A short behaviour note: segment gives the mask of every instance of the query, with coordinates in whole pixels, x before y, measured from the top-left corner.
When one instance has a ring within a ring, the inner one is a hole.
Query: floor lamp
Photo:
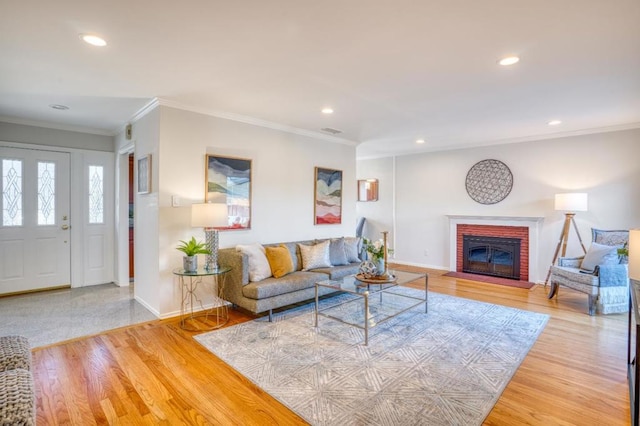
[[[228,227],[228,209],[226,204],[218,203],[192,204],[192,216],[191,225],[194,227],[200,227],[204,228],[207,248],[211,253],[207,255],[205,269],[208,271],[216,271],[219,269],[218,258],[219,233],[217,228]]]
[[[586,250],[574,219],[575,212],[580,211],[587,211],[588,198],[587,193],[564,193],[555,195],[555,211],[565,211],[565,222],[556,248],[554,254],[551,266],[555,264],[560,252],[563,258],[566,254],[566,249],[569,236],[570,225],[573,225],[583,251],[586,255]],[[545,281],[545,286],[549,279],[551,272],[550,268]]]

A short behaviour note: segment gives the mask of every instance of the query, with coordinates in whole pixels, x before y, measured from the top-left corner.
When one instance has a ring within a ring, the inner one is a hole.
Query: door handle
[[[70,225],[65,224],[61,226],[61,229],[64,230],[68,230],[70,227]]]

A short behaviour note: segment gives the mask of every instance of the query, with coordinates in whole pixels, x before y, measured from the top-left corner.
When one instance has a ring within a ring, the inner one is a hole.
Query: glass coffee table
[[[428,309],[428,275],[424,273],[413,273],[401,271],[390,271],[395,280],[383,281],[362,278],[358,279],[356,275],[350,275],[338,280],[325,280],[315,283],[315,327],[318,327],[318,317],[323,316],[364,330],[364,344],[368,346],[369,329],[379,324],[424,303],[426,313]],[[331,299],[327,299],[327,306],[320,308],[319,303],[319,290],[323,286],[349,295],[349,297],[332,304]],[[424,279],[424,297],[409,295],[401,291],[399,286],[419,279]]]

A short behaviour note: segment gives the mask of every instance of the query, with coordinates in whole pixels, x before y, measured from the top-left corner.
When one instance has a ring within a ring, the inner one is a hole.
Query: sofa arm
[[[605,287],[628,286],[628,264],[604,264],[602,265],[598,265],[594,273],[599,276],[600,287]]]
[[[562,257],[558,258],[558,266],[567,267],[579,268],[581,264],[584,257],[585,256],[580,256],[582,257]]]

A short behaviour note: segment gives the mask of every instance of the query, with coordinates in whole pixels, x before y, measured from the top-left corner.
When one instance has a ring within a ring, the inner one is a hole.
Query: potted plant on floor
[[[210,250],[207,248],[205,243],[199,242],[196,241],[195,237],[191,237],[190,241],[185,241],[181,240],[181,245],[178,246],[177,249],[185,254],[183,258],[183,269],[187,272],[197,272],[197,254],[211,254]]]

